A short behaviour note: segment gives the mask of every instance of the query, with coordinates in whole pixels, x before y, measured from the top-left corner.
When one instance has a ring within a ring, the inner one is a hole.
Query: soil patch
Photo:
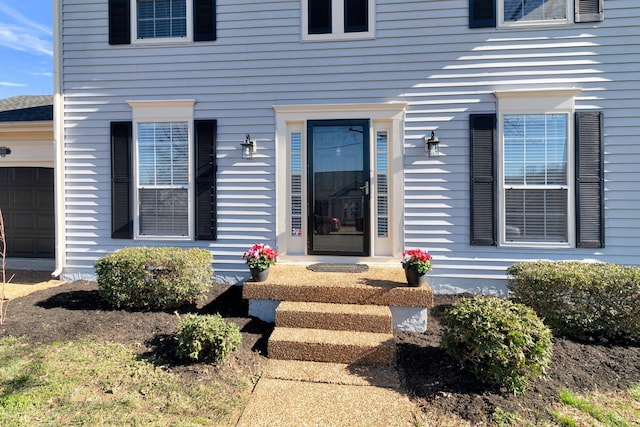
[[[95,282],[77,281],[40,291],[9,302],[6,324],[0,326],[0,336],[21,336],[32,342],[64,341],[91,337],[98,340],[135,344],[141,356],[154,361],[168,370],[179,372],[184,378],[196,382],[204,378],[226,377],[236,374],[246,374],[258,372],[265,356],[267,340],[273,329],[272,325],[247,316],[248,308],[240,287],[216,285],[201,305],[181,308],[178,313],[194,312],[204,314],[219,313],[225,318],[238,324],[243,336],[242,346],[228,361],[217,364],[200,363],[186,364],[175,358],[175,339],[177,317],[175,311],[138,312],[112,309],[99,297]],[[554,339],[554,355],[548,378],[536,381],[532,390],[520,397],[487,388],[457,366],[439,348],[442,315],[447,308],[462,296],[435,295],[435,306],[430,310],[429,329],[425,334],[409,333],[397,333],[398,367],[401,381],[408,394],[428,413],[438,412],[461,418],[474,425],[487,424],[496,406],[510,412],[518,411],[530,421],[547,419],[546,409],[558,401],[557,390],[570,389],[578,392],[624,390],[632,383],[640,383],[640,347],[627,345],[607,345],[580,343],[559,338]],[[39,276],[33,273],[33,280]]]
[[[430,311],[428,330],[425,334],[401,333],[397,335],[398,364],[401,380],[409,393],[428,414],[434,411],[453,414],[468,421],[473,425],[490,424],[491,415],[498,407],[505,411],[521,413],[526,420],[542,422],[550,419],[547,412],[558,399],[558,391],[565,389],[581,393],[586,393],[597,390],[601,392],[626,390],[630,384],[640,384],[640,348],[636,345],[616,345],[581,343],[561,338],[554,338],[553,356],[547,378],[536,380],[530,390],[520,397],[498,390],[493,390],[475,380],[472,375],[464,371],[439,348],[443,316],[449,306],[463,296],[445,295],[434,295],[436,305]]]
[[[179,372],[183,378],[196,382],[204,379],[219,379],[240,374],[252,375],[259,372],[266,350],[267,340],[272,330],[272,325],[247,316],[246,302],[242,300],[242,288],[233,286],[215,286],[201,305],[183,307],[179,310],[143,312],[113,309],[99,296],[96,282],[76,281],[33,293],[9,302],[6,323],[0,326],[0,336],[24,337],[30,342],[42,342],[65,341],[86,338],[135,345],[140,355],[172,371]],[[189,312],[204,314],[220,313],[225,319],[238,324],[243,337],[242,346],[226,361],[215,364],[207,363],[186,363],[175,356],[176,345],[174,337],[177,330],[178,315]]]

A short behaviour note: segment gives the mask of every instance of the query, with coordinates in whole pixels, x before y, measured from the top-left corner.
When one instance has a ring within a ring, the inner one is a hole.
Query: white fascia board
[[[54,125],[53,121],[46,120],[48,121],[27,121],[5,122],[0,122],[0,132],[24,133],[28,133],[49,131],[53,133]]]
[[[516,98],[547,97],[572,97],[577,95],[582,90],[579,88],[545,88],[543,89],[522,89],[500,90],[494,91],[494,95],[499,99],[506,98]]]
[[[191,120],[193,116],[193,109],[196,102],[194,99],[184,99],[180,100],[134,100],[126,101],[128,105],[132,108],[134,121],[153,120]]]
[[[343,115],[348,113],[360,115],[366,114],[367,117],[375,120],[379,120],[401,118],[405,111],[408,103],[404,102],[392,102],[388,103],[347,104],[328,104],[274,105],[273,108],[278,115],[286,115],[288,121],[303,121],[309,119],[334,119],[339,118],[338,115]]]
[[[507,111],[512,112],[534,112],[569,111],[573,111],[575,96],[582,91],[578,88],[550,88],[546,89],[499,90],[493,92],[498,101],[499,111],[503,112]]]

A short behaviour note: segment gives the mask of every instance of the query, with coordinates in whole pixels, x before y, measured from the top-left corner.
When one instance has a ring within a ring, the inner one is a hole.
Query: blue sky
[[[53,24],[52,20],[53,10],[53,0],[0,0],[0,99],[20,95],[44,95],[53,94]]]

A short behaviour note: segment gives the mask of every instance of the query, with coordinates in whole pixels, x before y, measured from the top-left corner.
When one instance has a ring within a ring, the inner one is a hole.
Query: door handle
[[[363,194],[368,196],[369,194],[369,181],[366,181],[364,186],[359,187]]]

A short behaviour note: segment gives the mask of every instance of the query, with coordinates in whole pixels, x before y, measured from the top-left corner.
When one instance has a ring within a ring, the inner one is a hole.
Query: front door
[[[369,197],[370,192],[369,131],[369,120],[333,120],[329,121],[307,121],[309,202],[308,235],[308,250],[310,254],[324,255],[369,256],[370,252]]]

